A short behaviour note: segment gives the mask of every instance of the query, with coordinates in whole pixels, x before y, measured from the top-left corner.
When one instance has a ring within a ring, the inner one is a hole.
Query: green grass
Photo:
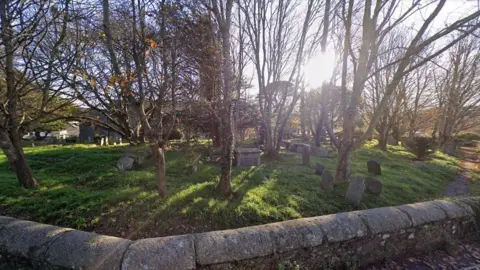
[[[205,162],[200,165],[199,171],[188,175],[186,166],[188,153],[180,150],[166,152],[169,198],[160,200],[156,192],[153,168],[124,172],[117,171],[115,163],[124,151],[123,147],[97,147],[90,145],[72,145],[61,147],[46,146],[25,148],[25,153],[40,183],[38,188],[27,190],[19,187],[14,173],[8,171],[8,165],[5,157],[0,154],[0,213],[36,221],[94,231],[107,234],[133,238],[150,237],[239,227],[291,219],[354,210],[343,198],[347,184],[337,184],[332,192],[320,188],[321,177],[313,173],[316,161],[322,163],[334,174],[336,159],[312,157],[312,167],[301,166],[301,155],[285,157],[280,161],[265,160],[262,166],[243,169],[235,168],[232,177],[233,196],[227,200],[217,196],[215,188],[219,178],[220,169],[216,164]],[[366,162],[370,157],[381,160],[383,175],[378,177],[384,184],[383,193],[378,197],[366,194],[361,208],[369,208],[402,204],[442,197],[444,188],[459,168],[456,159],[437,152],[427,164],[427,168],[423,170],[412,165],[411,160],[415,157],[403,148],[390,146],[387,153],[381,152],[369,143],[354,153],[352,164],[352,176],[367,176]]]

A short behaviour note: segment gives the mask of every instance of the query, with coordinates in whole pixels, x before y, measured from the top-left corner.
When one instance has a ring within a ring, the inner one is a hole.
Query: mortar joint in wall
[[[65,234],[70,233],[68,232],[73,232],[76,230],[67,230],[62,232],[61,232],[56,235],[52,240],[47,243],[47,247],[45,251],[44,255],[45,259],[48,253],[48,252],[53,245],[59,238]]]
[[[124,259],[131,245],[132,245],[136,242],[135,241],[131,241],[127,246],[122,254],[120,261],[120,265],[119,269],[122,270],[123,270],[123,265]]]
[[[442,211],[445,215],[447,222],[450,222],[449,217],[449,216],[446,210],[442,209],[444,208],[442,207],[437,204],[434,206],[436,207]]]
[[[361,221],[365,226],[367,230],[366,235],[367,237],[373,235],[373,233],[371,229],[368,224],[368,222],[364,219],[365,218],[361,216],[363,215],[358,215],[358,216]]]
[[[415,227],[415,222],[414,224],[413,219],[408,212],[398,207],[394,207],[405,214],[409,220],[411,224],[411,227]]]
[[[329,244],[328,237],[326,231],[320,226],[318,226],[318,227],[322,233],[322,245],[328,246]]]

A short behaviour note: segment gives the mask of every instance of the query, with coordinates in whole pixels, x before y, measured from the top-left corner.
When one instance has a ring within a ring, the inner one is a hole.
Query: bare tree
[[[67,32],[71,31],[75,33],[75,15],[72,11],[72,4],[70,0],[53,2],[49,1],[34,2],[36,1],[7,0],[0,3],[1,34],[0,55],[2,66],[0,93],[7,98],[0,105],[0,145],[16,172],[19,183],[28,189],[38,184],[26,159],[22,146],[22,133],[36,124],[43,118],[51,115],[62,108],[71,104],[72,100],[60,93],[67,87],[60,78],[59,74],[68,73],[72,66],[79,44],[74,41],[75,37],[67,38]],[[33,95],[40,101],[29,104],[25,103]]]
[[[479,75],[480,69],[480,44],[477,37],[472,35],[462,40],[449,50],[446,65],[446,70],[442,72],[444,82],[443,86],[440,90],[444,98],[444,103],[440,115],[440,124],[439,128],[440,132],[439,141],[440,145],[443,145],[451,139],[453,133],[458,130],[461,124],[477,113],[480,102],[480,79]]]
[[[275,157],[278,153],[287,123],[300,97],[299,90],[301,78],[301,68],[303,64],[305,52],[312,48],[306,47],[310,38],[316,35],[308,35],[310,27],[316,21],[323,2],[315,0],[309,0],[304,7],[299,1],[291,0],[283,0],[279,1],[263,0],[254,1],[250,0],[244,0],[239,4],[244,16],[246,32],[251,50],[250,54],[255,70],[259,91],[258,95],[260,111],[262,118],[262,129],[264,133],[266,154]],[[302,19],[298,21],[300,9],[305,14]]]
[[[415,1],[399,15],[393,16],[398,8],[401,1],[377,1],[365,0],[357,10],[363,12],[361,28],[359,40],[359,49],[353,49],[349,34],[345,37],[344,52],[344,67],[342,77],[347,78],[348,66],[346,57],[349,56],[353,63],[353,81],[351,85],[351,93],[347,96],[347,79],[342,79],[343,128],[342,138],[335,143],[339,151],[338,163],[336,173],[336,181],[345,181],[349,178],[350,170],[350,157],[355,148],[360,145],[370,136],[384,112],[399,84],[404,76],[442,53],[480,27],[480,24],[469,24],[480,16],[480,11],[476,11],[437,31],[426,37],[427,31],[432,22],[437,16],[445,4],[446,0],[437,1],[433,10],[423,22],[415,35],[409,41],[400,58],[378,69],[372,69],[378,54],[380,46],[390,32],[412,14],[428,5],[419,5],[420,1]],[[356,141],[354,137],[355,126],[359,116],[359,107],[367,79],[374,73],[391,65],[396,65],[396,69],[386,85],[384,94],[372,118],[364,135]],[[459,29],[464,30],[457,38],[440,46],[420,61],[411,65],[413,59],[426,48],[438,40]],[[350,34],[352,27],[353,5],[350,1],[345,21],[345,27]],[[336,137],[332,136],[331,139],[335,141]]]
[[[222,45],[221,49],[222,55],[222,101],[220,113],[220,127],[222,138],[222,155],[221,178],[218,187],[219,191],[225,196],[231,195],[231,171],[235,138],[235,133],[234,111],[235,103],[231,101],[235,89],[234,78],[234,73],[231,52],[232,46],[230,28],[231,30],[232,16],[233,0],[211,0],[211,2],[207,5],[212,12],[217,22],[221,37]]]

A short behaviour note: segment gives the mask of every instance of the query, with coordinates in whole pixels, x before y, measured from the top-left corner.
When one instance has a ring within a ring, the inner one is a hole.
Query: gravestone
[[[121,171],[131,170],[134,168],[136,160],[135,158],[129,155],[125,155],[117,161],[117,168]]]
[[[291,143],[289,149],[290,151],[299,153],[303,154],[303,149],[305,148],[309,150],[307,151],[310,151],[310,147],[312,147],[308,144],[300,143]]]
[[[345,199],[356,207],[358,208],[359,207],[364,195],[365,189],[366,189],[364,181],[361,177],[356,177],[352,179],[351,179],[348,186],[345,196]]]
[[[334,183],[334,179],[330,172],[328,170],[324,170],[322,174],[322,178],[321,187],[326,190],[328,190],[333,189]]]
[[[285,142],[285,148],[287,151],[290,150],[290,142],[286,141]]]
[[[443,152],[448,155],[455,156],[456,152],[456,143],[452,140],[450,140],[445,143],[443,147]]]
[[[423,170],[426,169],[427,169],[427,164],[426,166],[425,162],[421,161],[413,161],[413,165],[418,168]]]
[[[261,166],[260,157],[261,150],[257,148],[236,148],[235,151],[236,166],[240,167]]]
[[[302,164],[306,166],[310,166],[310,150],[307,148],[303,148],[302,159]]]
[[[318,151],[318,156],[324,158],[330,157],[329,154],[329,149],[326,147],[320,147]]]
[[[404,177],[400,178],[400,181],[404,182],[413,183],[415,182],[415,180],[409,177]]]
[[[398,145],[398,141],[392,136],[388,136],[387,139],[387,144],[390,145]]]
[[[372,194],[377,195],[377,196],[381,194],[383,187],[383,185],[381,181],[377,179],[371,177],[367,177],[365,181],[366,192]]]
[[[375,175],[381,175],[381,166],[379,162],[375,160],[371,159],[370,158],[367,162],[367,168],[369,173],[373,173]]]
[[[316,163],[315,169],[315,173],[319,175],[322,175],[323,171],[324,173],[325,167],[325,166],[319,163]]]

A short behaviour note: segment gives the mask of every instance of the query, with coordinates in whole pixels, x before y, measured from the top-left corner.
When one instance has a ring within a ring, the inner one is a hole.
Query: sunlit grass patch
[[[187,166],[188,153],[179,150],[168,151],[166,155],[168,198],[162,199],[157,195],[154,169],[150,167],[132,171],[122,172],[115,168],[116,161],[122,156],[126,146],[99,147],[92,145],[70,145],[62,147],[46,146],[25,148],[26,155],[40,182],[39,188],[26,190],[18,186],[14,173],[8,171],[8,165],[5,157],[0,154],[0,209],[6,214],[43,222],[132,238],[158,236],[238,227],[353,210],[344,198],[347,183],[338,183],[332,191],[325,191],[320,187],[321,177],[314,173],[315,162],[322,163],[334,176],[336,163],[336,158],[322,158],[311,156],[311,167],[301,165],[301,155],[283,156],[281,160],[264,159],[261,167],[234,168],[232,175],[232,196],[228,198],[219,197],[216,188],[220,175],[220,165],[204,160],[196,173],[189,173]],[[400,146],[388,146],[388,152],[379,151],[373,142],[369,142],[352,155],[351,176],[368,176],[366,163],[371,157],[381,162],[383,175],[377,177],[385,184],[381,196],[365,195],[361,208],[371,208],[409,203],[442,197],[444,188],[459,169],[456,159],[438,152],[434,153],[423,169],[412,164],[415,156]],[[195,151],[202,151],[209,143],[193,145]],[[146,147],[132,147],[131,151],[146,151]],[[180,142],[173,147],[183,146]]]

